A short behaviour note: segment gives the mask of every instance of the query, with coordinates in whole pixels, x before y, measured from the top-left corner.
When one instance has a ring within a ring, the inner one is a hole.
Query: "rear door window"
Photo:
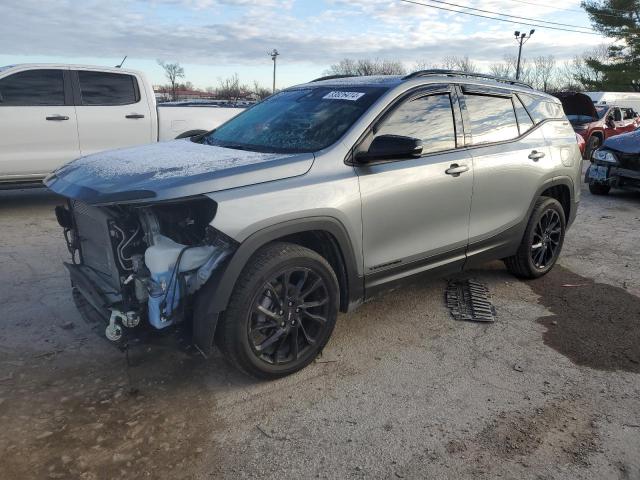
[[[504,97],[470,94],[465,94],[465,101],[466,107],[469,114],[472,139],[473,145],[509,140],[519,136],[519,131],[513,104],[510,97]]]
[[[65,105],[63,71],[55,69],[43,69],[19,72],[4,78],[0,79],[0,106],[60,106]]]
[[[423,143],[423,153],[431,153],[456,148],[456,138],[452,106],[450,97],[448,93],[425,96],[409,100],[404,102],[379,124],[375,132],[376,136],[385,135],[399,135],[421,139]]]
[[[134,76],[125,74],[87,71],[78,71],[81,95],[81,104],[87,106],[98,106],[125,105],[138,103],[139,97],[137,82]]]

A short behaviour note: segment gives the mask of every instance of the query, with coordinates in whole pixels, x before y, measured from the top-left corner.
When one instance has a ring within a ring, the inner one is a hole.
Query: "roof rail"
[[[522,86],[532,89],[534,88],[530,85],[522,81],[486,74],[453,70],[441,69],[430,69],[426,70],[420,70],[407,75],[403,77],[403,80],[420,77],[433,76],[462,76],[472,78],[486,79],[508,84]]]
[[[341,74],[337,75],[330,75],[317,78],[310,81],[309,83],[317,82],[326,80],[330,80],[344,78],[356,77],[357,75],[344,74]]]

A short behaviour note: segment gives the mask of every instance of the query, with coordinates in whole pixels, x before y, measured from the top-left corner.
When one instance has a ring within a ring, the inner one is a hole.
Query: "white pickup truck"
[[[141,72],[124,69],[60,64],[21,64],[0,67],[0,188],[13,188],[19,186],[38,185],[47,174],[63,164],[81,156],[101,151],[186,137],[212,130],[241,111],[241,108],[224,108],[213,106],[182,107],[157,105],[152,86]]]

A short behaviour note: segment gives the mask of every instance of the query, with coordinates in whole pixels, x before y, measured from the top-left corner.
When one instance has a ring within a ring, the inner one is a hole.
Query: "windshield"
[[[281,153],[297,153],[318,151],[336,142],[350,127],[381,95],[387,89],[378,87],[344,86],[346,87],[320,87],[290,90],[279,93],[254,106],[226,123],[205,137],[202,142],[206,144],[255,151]]]
[[[583,124],[592,122],[596,119],[588,115],[566,115],[567,119],[573,124]]]

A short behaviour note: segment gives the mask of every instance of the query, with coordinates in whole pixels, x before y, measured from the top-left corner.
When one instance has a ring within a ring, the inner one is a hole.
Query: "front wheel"
[[[504,260],[509,271],[518,277],[531,279],[539,277],[549,272],[555,264],[562,248],[566,229],[566,221],[564,211],[561,205],[556,199],[547,197],[540,197],[536,202],[519,248],[515,255]]]
[[[219,328],[217,342],[226,357],[235,367],[257,378],[272,379],[291,374],[303,368],[315,359],[325,346],[333,330],[337,318],[339,299],[339,289],[336,275],[327,261],[314,251],[294,244],[278,242],[265,246],[253,256],[239,277]]]

